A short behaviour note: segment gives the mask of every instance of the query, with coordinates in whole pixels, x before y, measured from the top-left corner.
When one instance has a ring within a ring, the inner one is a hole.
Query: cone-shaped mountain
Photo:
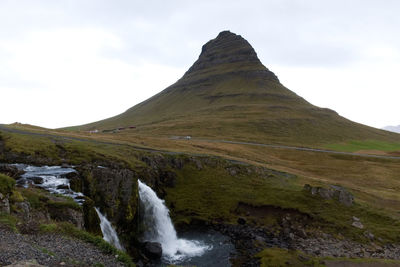
[[[334,111],[314,106],[283,86],[279,81],[276,75],[265,67],[261,62],[252,46],[242,37],[228,31],[223,31],[214,39],[203,45],[199,58],[177,82],[156,95],[117,116],[97,122],[71,128],[77,130],[104,129],[114,129],[119,127],[136,126],[134,131],[146,134],[170,136],[175,135],[187,135],[225,139],[248,140],[261,142],[311,145],[344,141],[349,140],[370,139],[400,141],[398,135],[355,123],[340,116]]]

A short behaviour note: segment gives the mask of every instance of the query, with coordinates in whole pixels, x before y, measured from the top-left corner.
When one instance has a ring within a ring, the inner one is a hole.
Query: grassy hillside
[[[353,140],[373,140],[391,142],[400,142],[400,135],[358,124],[341,117],[334,111],[314,106],[285,87],[281,84],[275,74],[268,70],[259,60],[256,53],[247,41],[240,36],[229,32],[222,32],[217,37],[204,45],[199,58],[180,80],[151,98],[114,117],[90,124],[67,128],[71,130],[101,130],[132,126],[138,127],[131,132],[148,135],[159,136],[188,135],[224,139],[254,141],[272,143],[311,145],[338,143]]]

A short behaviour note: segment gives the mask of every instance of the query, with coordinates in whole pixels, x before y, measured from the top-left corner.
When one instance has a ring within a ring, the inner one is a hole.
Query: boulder
[[[0,173],[2,173],[15,179],[19,178],[21,175],[25,173],[23,170],[20,170],[16,167],[12,165],[6,164],[0,164]]]
[[[1,193],[0,194],[0,212],[7,213],[5,214],[10,214],[10,207],[9,200],[8,196],[6,196]]]
[[[364,234],[365,237],[372,241],[373,241],[375,237],[374,234],[369,231],[365,231]]]
[[[334,191],[334,196],[338,201],[346,206],[352,206],[354,201],[354,196],[350,193],[344,188],[340,186],[331,185],[331,187]]]
[[[352,226],[360,229],[363,229],[364,227],[359,218],[355,217],[354,215],[353,218]]]
[[[68,222],[74,225],[79,229],[84,229],[84,215],[82,211],[71,208],[59,206],[60,205],[52,205],[48,206],[48,211],[52,220],[64,222]]]
[[[17,209],[17,213],[22,217],[25,222],[29,222],[31,219],[31,207],[29,203],[30,202],[23,201],[25,202],[19,202],[15,203],[15,205]]]
[[[237,223],[241,225],[247,224],[246,223],[246,219],[242,218],[244,217],[240,217],[237,219]]]
[[[314,187],[308,184],[306,184],[303,189],[307,192],[311,193],[311,195],[318,195],[323,198],[326,199],[335,199],[345,206],[352,206],[354,201],[354,196],[350,193],[344,188],[340,186],[330,185],[330,188],[316,187]]]
[[[69,189],[69,186],[65,184],[60,184],[62,185],[58,185],[57,188],[58,189]]]
[[[61,166],[61,168],[70,168],[71,166],[70,165],[66,163],[62,163]]]
[[[36,184],[43,184],[44,180],[42,177],[34,177],[30,179]]]
[[[144,252],[146,256],[150,259],[160,259],[162,255],[162,247],[160,243],[156,242],[145,242],[144,247]]]

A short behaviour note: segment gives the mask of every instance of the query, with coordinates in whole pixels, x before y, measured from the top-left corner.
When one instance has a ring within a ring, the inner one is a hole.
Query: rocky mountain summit
[[[245,40],[242,36],[234,34],[229,31],[222,31],[215,39],[211,40],[204,45],[203,45],[201,53],[197,61],[189,68],[184,77],[193,74],[201,72],[209,71],[213,68],[224,66],[231,64],[241,64],[241,66],[252,66],[255,68],[260,68],[264,67],[258,57],[254,49],[247,40]],[[278,78],[272,72],[265,68],[262,73],[270,78],[270,79],[278,81]]]

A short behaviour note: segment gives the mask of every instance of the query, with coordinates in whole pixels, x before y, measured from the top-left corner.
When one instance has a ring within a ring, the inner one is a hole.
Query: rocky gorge
[[[292,175],[268,169],[211,157],[144,153],[139,158],[143,164],[133,169],[117,162],[103,161],[81,164],[74,167],[76,171],[66,175],[70,182],[71,189],[77,192],[82,192],[86,197],[81,209],[77,209],[62,205],[63,209],[53,203],[57,197],[48,195],[46,212],[30,212],[29,203],[25,201],[14,203],[14,212],[21,218],[25,218],[25,223],[18,227],[34,233],[41,227],[37,222],[67,221],[94,234],[101,234],[98,217],[94,208],[99,207],[112,222],[125,248],[141,264],[151,264],[149,254],[142,250],[143,246],[138,239],[140,235],[139,222],[138,187],[137,182],[139,178],[145,181],[156,191],[159,196],[165,198],[171,209],[172,217],[176,219],[176,225],[179,232],[191,229],[212,229],[228,236],[237,250],[231,259],[233,264],[243,266],[259,266],[258,253],[267,248],[274,247],[302,251],[311,257],[332,257],[400,259],[400,246],[387,243],[364,228],[363,234],[367,242],[355,242],[339,234],[326,233],[313,224],[312,217],[295,209],[272,206],[256,206],[241,202],[234,211],[235,217],[226,221],[216,218],[208,220],[194,213],[190,215],[177,209],[175,200],[168,198],[169,194],[178,184],[181,170],[189,167],[192,172],[202,172],[208,168],[220,169],[232,179],[245,175],[256,175],[266,179],[274,179],[278,177],[283,182],[296,178]],[[303,189],[305,196],[336,202],[344,207],[354,205],[354,197],[342,187],[333,186],[328,189],[306,185]],[[23,172],[12,165],[1,164],[0,172],[17,179]],[[270,214],[277,222],[267,227],[261,225],[257,218]],[[9,214],[11,191],[6,195],[2,195],[2,211]],[[349,225],[354,228],[363,229],[361,220],[354,216]],[[27,160],[32,165],[32,157]],[[66,161],[65,167],[69,166]],[[306,256],[303,260],[308,261]]]

